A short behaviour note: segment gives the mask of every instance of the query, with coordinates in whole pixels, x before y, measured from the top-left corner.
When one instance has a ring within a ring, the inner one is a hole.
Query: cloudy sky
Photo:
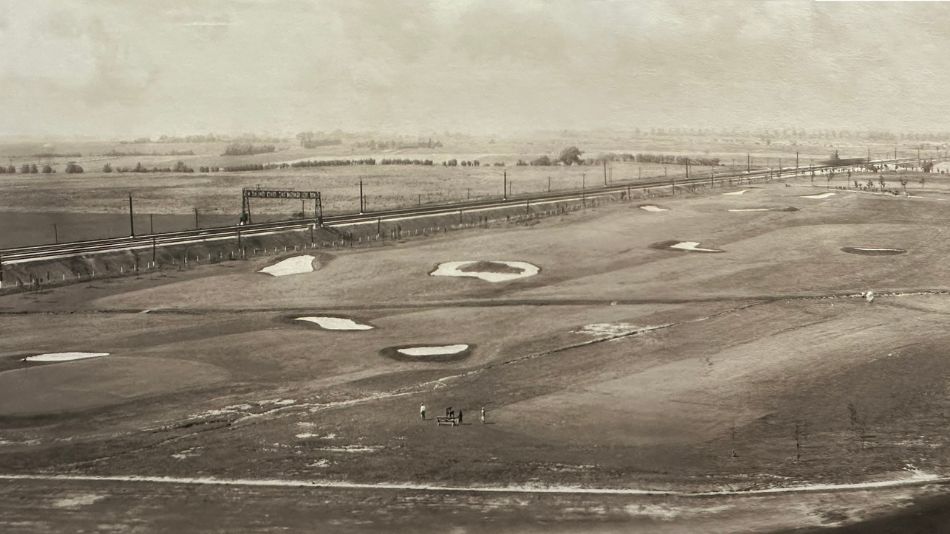
[[[447,131],[502,134],[544,129],[628,129],[651,126],[857,128],[940,131],[950,129],[950,3],[727,1],[489,0],[167,0],[147,2],[120,0],[0,0],[0,135],[87,135],[111,137],[209,132],[294,132],[302,130],[377,130],[410,134]]]

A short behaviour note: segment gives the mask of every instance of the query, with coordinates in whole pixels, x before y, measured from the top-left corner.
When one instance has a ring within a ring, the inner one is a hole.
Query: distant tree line
[[[107,153],[101,154],[98,156],[105,157],[141,156],[193,156],[195,155],[193,150],[174,150],[166,152],[160,152],[154,151],[150,152],[138,151],[129,151],[121,152],[114,149]]]
[[[114,171],[118,173],[124,173],[128,172],[135,173],[160,173],[158,172],[170,173],[174,172],[179,173],[190,173],[194,172],[194,169],[188,166],[181,161],[179,161],[172,167],[158,167],[154,166],[150,168],[143,166],[141,162],[138,162],[135,167],[131,168],[125,167],[116,167]],[[105,173],[109,173],[113,172],[113,168],[108,162],[103,167],[102,171]]]
[[[338,138],[323,138],[320,134],[316,134],[313,132],[302,132],[295,135],[302,147],[310,149],[325,146],[333,146],[342,144],[342,140]]]
[[[268,153],[273,153],[276,149],[276,145],[257,145],[250,143],[232,143],[227,146],[223,156],[241,156]]]
[[[121,144],[173,143],[201,143],[224,142],[268,143],[277,143],[286,141],[282,138],[271,136],[260,136],[253,134],[243,134],[238,136],[220,135],[210,133],[201,135],[175,136],[162,135],[154,140],[148,137],[140,137],[130,141],[121,141]]]
[[[453,158],[442,163],[443,166],[454,167],[454,166],[473,167],[479,167],[481,163],[477,160],[470,161],[464,160],[460,162],[456,159]]]
[[[46,152],[31,155],[30,157],[37,158],[78,158],[82,157],[82,153],[62,153]]]
[[[438,148],[443,146],[440,141],[434,141],[430,138],[424,141],[409,142],[393,140],[386,141],[384,140],[372,140],[355,143],[355,147],[360,148],[366,148],[374,150],[379,149],[405,149],[428,148]]]
[[[410,159],[400,159],[381,159],[379,163],[381,165],[413,165],[432,166],[434,161],[430,160]]]
[[[331,160],[311,160],[299,161],[291,163],[289,167],[298,168],[334,166],[365,165],[375,165],[377,161],[373,158],[366,158],[364,159],[357,159],[353,160],[349,159]]]

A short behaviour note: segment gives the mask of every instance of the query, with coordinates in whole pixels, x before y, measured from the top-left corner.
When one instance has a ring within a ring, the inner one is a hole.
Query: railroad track
[[[470,201],[438,205],[394,209],[354,214],[324,216],[323,225],[331,228],[478,211],[487,211],[524,206],[529,209],[533,206],[614,195],[620,192],[670,186],[674,184],[679,187],[740,178],[753,180],[776,176],[780,171],[783,178],[810,174],[812,170],[822,172],[839,166],[826,165],[798,168],[784,168],[780,170],[764,169],[747,172],[688,178],[628,182],[578,190],[520,195],[507,198]],[[223,240],[240,240],[244,238],[295,231],[307,231],[317,223],[314,219],[292,220],[219,227],[63,243],[0,249],[0,266],[53,260],[85,255],[192,244]],[[909,160],[874,160],[878,164],[908,161]]]

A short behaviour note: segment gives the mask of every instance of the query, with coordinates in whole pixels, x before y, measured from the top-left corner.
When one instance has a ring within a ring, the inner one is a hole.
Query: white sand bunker
[[[320,316],[310,316],[306,317],[300,317],[293,319],[296,321],[301,321],[313,323],[326,330],[335,330],[356,331],[373,329],[374,327],[370,325],[359,323],[351,319],[338,317]]]
[[[668,208],[664,208],[654,205],[643,205],[638,207],[641,209],[650,212],[665,212],[670,210]]]
[[[435,276],[468,277],[472,277],[495,283],[533,276],[540,272],[540,268],[530,263],[518,261],[507,261],[494,260],[490,261],[458,261],[441,263],[430,275]]]
[[[748,191],[749,190],[741,190],[739,191],[723,193],[721,194],[725,195],[730,196],[742,195]]]
[[[75,352],[64,352],[62,353],[48,353],[31,356],[24,358],[23,361],[32,362],[61,362],[79,360],[108,356],[109,353]]]
[[[811,195],[807,195],[801,196],[801,198],[816,199],[825,199],[831,196],[835,195],[835,193],[833,192],[829,192],[825,193]]]
[[[402,348],[397,349],[397,352],[407,356],[418,357],[431,356],[452,355],[461,353],[470,347],[466,344],[452,344],[454,345],[430,346],[426,346]]]
[[[258,272],[269,274],[273,276],[283,276],[313,272],[313,266],[314,256],[310,255],[303,255],[286,259],[262,269]]]
[[[717,249],[703,248],[699,247],[700,243],[698,242],[686,241],[688,242],[678,242],[669,246],[669,248],[694,252],[702,252],[713,253],[724,252],[723,250]]]
[[[380,355],[399,361],[417,363],[446,363],[460,361],[469,357],[475,349],[475,345],[456,343],[455,344],[427,345],[408,345],[389,347],[380,350]]]

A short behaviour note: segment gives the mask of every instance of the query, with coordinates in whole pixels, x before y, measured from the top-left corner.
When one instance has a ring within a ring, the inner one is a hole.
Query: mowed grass
[[[949,221],[939,192],[918,199],[842,191],[821,201],[801,197],[822,190],[802,180],[790,188],[778,183],[754,187],[741,196],[712,195],[663,200],[670,212],[646,213],[633,202],[543,220],[535,225],[469,231],[377,249],[328,253],[314,273],[274,278],[257,273],[271,258],[2,297],[0,309],[23,313],[0,317],[4,364],[22,386],[71,383],[73,390],[57,389],[57,399],[16,396],[15,410],[0,418],[5,439],[41,439],[41,447],[0,449],[0,465],[48,468],[105,456],[102,447],[119,451],[159,441],[140,454],[110,456],[97,472],[266,477],[334,478],[355,481],[430,481],[455,484],[558,483],[618,486],[707,487],[730,483],[774,485],[791,481],[850,481],[902,476],[907,463],[938,474],[948,465],[946,428],[948,359],[944,351],[949,269],[940,259],[949,242],[937,231]],[[143,369],[160,369],[141,396],[130,393],[105,401],[92,392],[112,387],[113,375],[75,361],[34,375],[17,359],[30,352],[103,350],[125,367],[142,358]],[[523,260],[542,267],[538,276],[500,284],[428,276],[438,262]],[[400,362],[379,353],[388,346],[459,344],[476,346],[471,356],[456,362]],[[350,317],[376,326],[368,332],[330,332],[293,322],[293,317],[316,314]],[[434,415],[450,406],[463,409],[470,424],[449,429],[419,420],[418,405],[424,401]],[[183,384],[169,368],[147,362],[188,361],[207,369],[208,381]],[[716,255],[656,250],[649,244],[671,239],[696,241],[726,251]],[[893,246],[908,253],[884,258],[843,253],[844,246]],[[117,424],[133,430],[119,441],[87,448],[98,432]],[[604,323],[630,331],[612,339],[583,326]],[[160,440],[198,422],[207,430],[166,443]],[[758,206],[794,206],[795,212],[728,212]],[[91,407],[69,414],[71,394]],[[171,455],[198,446],[203,452],[179,461]],[[858,296],[869,288],[879,296],[871,305]],[[491,424],[481,425],[476,416],[484,405]],[[168,424],[161,437],[153,435],[157,420]],[[69,436],[69,448],[52,440]]]

